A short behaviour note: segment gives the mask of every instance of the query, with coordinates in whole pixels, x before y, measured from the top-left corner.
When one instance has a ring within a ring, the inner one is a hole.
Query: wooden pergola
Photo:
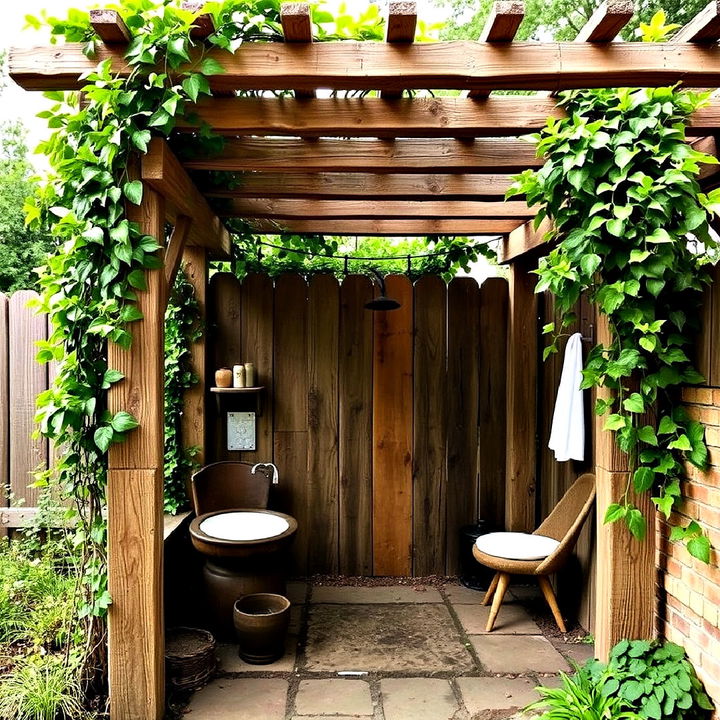
[[[127,376],[111,390],[110,407],[130,410],[141,423],[125,443],[110,448],[108,487],[110,589],[114,600],[109,615],[111,716],[115,720],[157,720],[164,713],[163,558],[163,315],[169,287],[182,260],[202,304],[205,296],[208,256],[227,257],[232,238],[220,217],[244,217],[260,232],[401,235],[502,235],[501,260],[510,264],[509,333],[507,351],[507,530],[532,530],[535,516],[535,407],[536,305],[533,274],[546,226],[532,230],[533,211],[520,202],[502,202],[513,173],[542,165],[531,144],[517,137],[542,128],[549,116],[562,117],[552,94],[572,88],[667,85],[679,82],[688,87],[713,88],[720,86],[720,2],[712,2],[668,43],[628,43],[615,40],[634,13],[631,0],[606,0],[572,43],[512,42],[525,12],[519,0],[497,1],[478,42],[413,43],[417,20],[414,2],[390,2],[386,42],[313,42],[310,11],[306,3],[286,3],[281,10],[286,43],[244,43],[234,55],[215,49],[207,50],[227,71],[210,79],[215,96],[196,105],[199,116],[228,139],[222,154],[180,162],[165,139],[155,138],[138,165],[145,188],[142,205],[128,210],[146,233],[162,240],[166,221],[175,227],[165,250],[165,268],[148,273],[148,288],[138,300],[145,319],[135,324],[131,350],[110,346],[110,365]],[[597,648],[601,656],[621,637],[651,636],[654,631],[654,546],[633,541],[623,527],[604,525],[598,521]],[[78,90],[85,84],[79,77],[107,58],[118,76],[130,73],[124,55],[130,33],[116,11],[92,11],[93,26],[100,40],[96,58],[88,59],[77,44],[11,50],[11,77],[26,90]],[[609,433],[597,432],[594,440],[600,514],[625,486],[628,470]],[[204,352],[198,345],[193,358],[202,383],[187,394],[185,440],[189,445],[205,445]],[[716,154],[714,135],[720,125],[720,100],[693,115],[689,131],[700,149]],[[193,2],[199,16],[192,38],[199,43],[213,31],[212,18]],[[220,170],[238,173],[232,190],[211,186],[205,175]],[[318,89],[375,91],[368,97],[317,97]],[[402,96],[404,90],[463,90],[459,97]],[[241,90],[293,90],[289,97],[237,97]],[[533,96],[493,95],[494,90],[545,91]],[[176,135],[194,132],[195,126],[181,122]],[[649,501],[636,500],[652,518]],[[715,181],[713,166],[702,181]],[[598,341],[608,335],[600,322]]]

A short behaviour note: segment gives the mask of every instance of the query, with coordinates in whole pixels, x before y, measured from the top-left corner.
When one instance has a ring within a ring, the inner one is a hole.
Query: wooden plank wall
[[[478,511],[501,528],[504,521],[505,348],[507,316],[507,282],[497,278],[480,287],[472,278],[457,278],[447,285],[439,278],[427,276],[412,284],[406,276],[387,277],[387,293],[403,302],[401,310],[377,314],[363,308],[378,290],[365,275],[349,275],[340,283],[332,276],[315,276],[309,283],[299,275],[285,274],[274,281],[256,274],[240,282],[227,273],[211,277],[208,298],[208,378],[218,366],[254,361],[260,382],[265,388],[261,415],[257,418],[258,450],[253,453],[224,452],[225,426],[213,398],[208,405],[208,461],[236,458],[254,462],[274,460],[280,470],[280,486],[274,496],[275,506],[298,518],[299,529],[294,548],[296,574],[397,575],[456,574],[458,527],[476,520]]]
[[[592,429],[593,418],[590,395],[586,392],[586,462],[556,462],[553,451],[547,448],[549,439],[556,396],[562,370],[566,338],[561,342],[559,353],[552,355],[543,364],[539,377],[539,417],[538,430],[540,439],[539,456],[539,513],[543,518],[551,511],[575,479],[581,474],[592,469]],[[556,579],[556,586],[560,603],[570,617],[577,617],[581,625],[590,632],[594,630],[595,597],[595,519],[592,513],[582,532],[573,557]],[[568,336],[580,331],[585,338],[595,337],[593,308],[583,299],[576,308],[578,320],[567,328]],[[545,294],[542,299],[543,324],[559,321],[552,294]],[[583,345],[584,357],[592,345],[587,340]],[[582,594],[578,595],[577,587],[583,588]]]
[[[712,387],[720,387],[720,353],[717,346],[720,342],[720,264],[710,269],[713,283],[705,290],[700,321],[702,325],[697,344],[697,363],[698,369],[706,378],[706,385]]]

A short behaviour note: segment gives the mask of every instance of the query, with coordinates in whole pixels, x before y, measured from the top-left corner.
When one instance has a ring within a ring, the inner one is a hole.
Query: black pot
[[[482,591],[487,590],[494,576],[495,571],[477,562],[472,553],[473,546],[478,537],[496,531],[495,527],[487,521],[479,519],[476,524],[461,527],[459,533],[459,557],[460,573],[459,580],[467,588]]]
[[[290,621],[290,601],[282,595],[270,593],[258,593],[244,596],[237,601],[234,606],[233,618],[239,646],[239,655],[246,662],[252,664],[268,664],[279,660],[285,653],[285,641]]]

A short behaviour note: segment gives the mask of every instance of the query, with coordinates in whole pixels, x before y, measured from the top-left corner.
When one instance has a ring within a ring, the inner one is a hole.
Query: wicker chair
[[[561,568],[573,551],[583,525],[593,505],[595,498],[595,475],[588,473],[579,477],[568,490],[553,510],[532,535],[517,533],[493,533],[479,537],[473,549],[473,555],[478,562],[493,569],[496,573],[484,598],[483,605],[492,604],[486,628],[488,632],[492,630],[512,574],[537,576],[540,587],[561,632],[567,631],[548,576]]]

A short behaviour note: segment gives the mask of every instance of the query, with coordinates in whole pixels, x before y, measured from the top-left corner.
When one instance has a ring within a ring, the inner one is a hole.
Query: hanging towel
[[[548,445],[555,453],[556,460],[562,462],[570,460],[584,460],[585,440],[584,395],[581,389],[583,361],[582,356],[582,333],[576,333],[567,340],[562,372],[554,412],[551,432]]]

